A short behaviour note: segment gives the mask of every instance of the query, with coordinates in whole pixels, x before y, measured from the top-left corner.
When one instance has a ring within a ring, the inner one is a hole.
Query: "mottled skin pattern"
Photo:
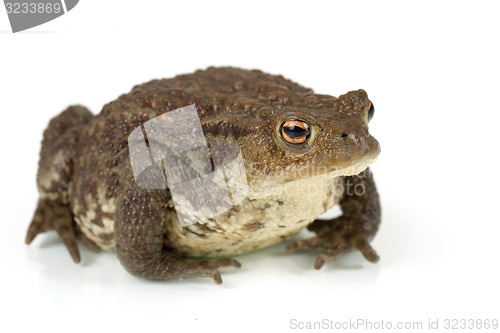
[[[134,87],[131,92],[104,106],[100,114],[94,116],[82,106],[70,107],[52,120],[44,134],[37,183],[41,196],[25,242],[30,243],[38,233],[54,230],[59,234],[75,262],[80,260],[76,240],[91,248],[115,249],[123,266],[134,275],[155,279],[197,276],[210,276],[218,283],[222,282],[218,268],[241,265],[234,259],[197,260],[196,257],[224,257],[247,252],[270,245],[291,237],[305,226],[316,233],[318,237],[292,242],[288,249],[327,248],[316,260],[316,268],[350,250],[358,248],[370,262],[377,262],[378,256],[369,244],[380,224],[380,207],[377,192],[367,168],[380,152],[379,144],[368,132],[368,115],[371,103],[363,90],[353,91],[339,97],[318,94],[282,77],[234,68],[210,68],[206,70],[163,80],[156,80]],[[138,186],[134,179],[128,153],[127,138],[133,130],[156,116],[195,103],[207,142],[228,142],[237,144],[242,153],[250,187],[248,197],[236,207],[220,216],[185,227],[180,227],[169,190],[146,190]],[[284,142],[279,126],[290,117],[310,124],[311,133],[307,143],[297,145]],[[344,215],[330,221],[315,221],[316,217],[337,203],[341,205]],[[357,185],[363,188],[362,192],[348,191]]]

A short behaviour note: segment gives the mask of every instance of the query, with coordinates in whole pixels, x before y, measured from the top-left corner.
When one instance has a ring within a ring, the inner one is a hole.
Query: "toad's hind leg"
[[[27,245],[40,233],[53,230],[58,233],[74,261],[79,263],[80,257],[76,241],[79,238],[85,246],[92,248],[96,246],[84,236],[76,227],[69,205],[69,192],[73,169],[73,164],[76,146],[78,142],[78,134],[83,126],[91,120],[92,114],[85,108],[81,106],[71,106],[50,121],[49,125],[45,131],[40,155],[39,168],[37,178],[37,185],[40,196],[39,202],[26,236]]]

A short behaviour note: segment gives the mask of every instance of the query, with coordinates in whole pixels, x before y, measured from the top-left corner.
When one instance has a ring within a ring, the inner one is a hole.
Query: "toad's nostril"
[[[342,133],[341,136],[343,139],[347,138],[348,134],[344,133]]]

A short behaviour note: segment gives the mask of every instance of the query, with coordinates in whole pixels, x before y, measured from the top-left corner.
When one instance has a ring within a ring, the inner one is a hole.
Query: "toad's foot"
[[[323,230],[318,230],[318,235],[312,238],[294,241],[287,246],[287,250],[295,250],[319,248],[325,248],[328,250],[318,255],[314,265],[315,269],[319,269],[328,261],[332,261],[345,253],[357,248],[369,262],[375,263],[379,260],[379,256],[369,243],[369,236],[364,233],[343,233],[347,228],[334,227],[349,224],[346,217],[342,216],[336,219],[325,221],[318,220],[313,223],[317,223],[315,227]],[[318,224],[322,224],[324,228],[318,228]]]
[[[219,272],[218,273],[218,268],[227,267],[233,267],[240,268],[241,264],[237,260],[230,258],[224,258],[226,259],[221,259],[192,262],[190,263],[193,267],[195,271],[195,276],[211,276],[216,284],[222,284],[222,279]]]
[[[154,262],[150,265],[146,266],[141,270],[132,271],[133,274],[142,277],[154,279],[176,278],[199,277],[211,277],[216,284],[222,284],[222,279],[218,269],[225,267],[233,267],[240,268],[241,264],[237,260],[230,258],[207,260],[198,260],[188,259],[169,252],[163,252],[158,262]]]
[[[76,224],[73,220],[71,213],[68,207],[51,201],[40,199],[32,221],[29,227],[25,241],[29,245],[38,234],[49,231],[56,231],[66,247],[75,263],[80,262],[80,255],[76,240],[80,240],[87,248],[94,250],[96,246],[93,242],[88,239],[76,228]]]

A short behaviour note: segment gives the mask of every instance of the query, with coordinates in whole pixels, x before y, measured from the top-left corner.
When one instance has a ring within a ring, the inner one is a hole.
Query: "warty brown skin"
[[[285,216],[280,214],[294,209],[295,203],[289,196],[247,199],[235,210],[211,224],[198,223],[187,228],[179,228],[169,190],[144,190],[135,183],[128,153],[127,138],[134,129],[161,114],[195,103],[207,142],[231,142],[238,145],[242,153],[249,183],[278,186],[302,181],[310,175],[319,175],[344,169],[375,158],[379,152],[378,142],[368,133],[368,113],[371,103],[363,90],[354,91],[339,97],[318,94],[282,77],[234,68],[210,68],[206,70],[165,80],[156,80],[134,87],[131,92],[104,106],[100,114],[94,116],[82,106],[72,106],[52,120],[44,134],[37,180],[40,199],[25,241],[29,244],[38,233],[54,230],[59,234],[75,262],[81,260],[75,241],[79,240],[88,248],[116,249],[117,255],[124,267],[134,275],[156,279],[209,276],[217,283],[222,283],[218,268],[229,266],[240,267],[235,259],[195,260],[200,256],[215,257],[243,253],[287,239],[305,226],[318,234],[314,239],[296,241],[289,244],[288,249],[322,247],[328,249],[317,257],[316,268],[350,250],[358,248],[369,261],[376,262],[379,257],[369,244],[380,224],[380,206],[377,193],[370,174],[332,179],[329,186],[342,180],[344,184],[363,185],[362,195],[345,191],[339,197],[327,191],[309,200],[323,202],[321,210],[316,209],[299,222],[287,217],[279,221],[268,216]],[[288,145],[280,135],[280,125],[290,117],[303,120],[311,126],[311,138],[303,145]],[[317,216],[340,201],[343,216],[330,221],[313,221]],[[242,221],[241,225],[231,225],[231,218],[242,216],[245,209],[257,217],[251,221]],[[221,248],[214,247],[213,242],[222,242]]]

